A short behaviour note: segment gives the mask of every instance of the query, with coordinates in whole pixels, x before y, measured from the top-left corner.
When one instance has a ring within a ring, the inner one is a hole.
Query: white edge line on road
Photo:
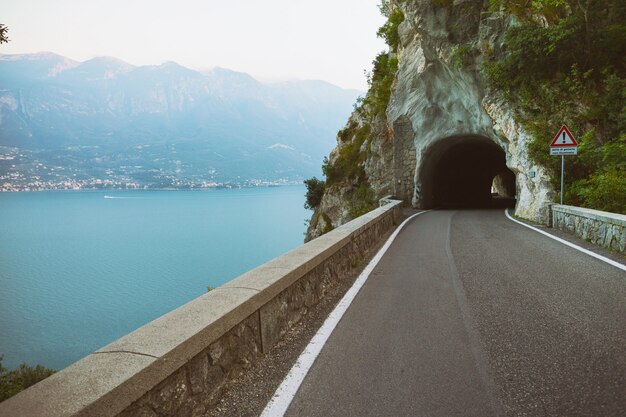
[[[508,213],[508,209],[505,209],[505,213],[508,218],[514,222],[531,229],[548,237],[573,248],[588,255],[598,259],[613,266],[622,270],[626,271],[626,266],[620,263],[603,256],[572,243],[541,230],[535,227],[529,225],[514,218]]]
[[[374,257],[360,274],[353,285],[346,293],[318,330],[287,375],[270,400],[263,411],[260,417],[283,417],[300,386],[323,347],[338,323],[374,269],[405,225],[413,218],[428,211],[424,211],[415,214],[406,219],[393,233]]]

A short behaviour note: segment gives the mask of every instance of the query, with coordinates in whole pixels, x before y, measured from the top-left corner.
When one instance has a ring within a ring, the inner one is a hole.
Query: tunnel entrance
[[[515,179],[515,174],[507,168],[504,151],[492,141],[483,137],[470,137],[465,136],[444,139],[434,143],[424,155],[420,176],[422,187],[422,208],[475,208],[498,207],[514,207],[516,190]]]

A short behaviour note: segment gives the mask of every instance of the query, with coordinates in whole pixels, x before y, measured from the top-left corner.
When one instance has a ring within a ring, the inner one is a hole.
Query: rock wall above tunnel
[[[531,136],[513,119],[513,112],[499,95],[487,88],[481,69],[484,51],[499,52],[502,48],[502,36],[509,22],[499,14],[487,12],[483,2],[457,0],[445,7],[430,0],[397,2],[406,18],[399,28],[400,46],[398,51],[399,65],[387,114],[388,120],[394,131],[394,141],[394,146],[407,149],[394,149],[394,156],[415,152],[411,203],[416,207],[429,207],[429,177],[434,171],[425,168],[445,141],[478,138],[489,140],[504,151],[507,166],[516,176],[516,214],[537,221],[546,221],[546,204],[552,200],[552,190],[547,172],[529,160],[526,148]],[[394,170],[394,184],[406,179]],[[413,142],[406,141],[408,124],[412,130]],[[397,129],[397,120],[403,120],[401,131]]]
[[[434,163],[431,158],[453,161],[453,157],[443,157],[442,152],[451,149],[450,144],[465,141],[477,144],[476,138],[492,147],[478,147],[488,152],[495,147],[501,150],[505,164],[494,176],[506,171],[505,183],[495,181],[503,196],[515,195],[516,201],[515,214],[539,222],[548,221],[547,203],[553,201],[554,193],[546,171],[529,160],[527,147],[532,137],[514,119],[515,110],[496,92],[488,88],[482,69],[486,54],[496,58],[503,53],[503,34],[512,21],[502,14],[488,12],[489,0],[391,0],[390,5],[401,9],[405,19],[398,27],[399,41],[397,51],[389,50],[389,59],[398,58],[398,68],[391,86],[390,99],[385,112],[374,111],[365,104],[358,106],[346,125],[354,132],[368,130],[369,134],[366,140],[357,143],[358,134],[351,139],[340,133],[337,147],[331,152],[329,160],[336,163],[344,150],[355,145],[365,154],[363,165],[367,184],[378,199],[390,193],[418,208],[433,208],[433,172],[442,172],[428,167]],[[318,236],[326,230],[350,220],[355,192],[364,183],[350,179],[328,186],[312,218],[307,233],[307,240]],[[479,167],[491,158],[469,151],[473,160],[465,169],[471,171],[472,164]],[[363,103],[377,94],[373,84]]]

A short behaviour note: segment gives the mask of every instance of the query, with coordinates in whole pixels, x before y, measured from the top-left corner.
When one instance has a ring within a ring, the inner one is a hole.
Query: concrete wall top
[[[0,404],[0,417],[27,416],[31,417],[112,416],[119,413],[190,360],[208,346],[296,281],[335,253],[353,239],[382,219],[386,214],[403,202],[394,200],[336,229],[270,261],[162,316],[102,348],[26,390]]]
[[[626,215],[619,214],[584,208],[572,206],[555,204],[551,206],[553,211],[561,212],[588,218],[608,223],[626,227]]]

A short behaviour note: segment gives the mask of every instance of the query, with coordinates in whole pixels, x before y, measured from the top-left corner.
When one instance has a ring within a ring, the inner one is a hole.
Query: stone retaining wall
[[[622,253],[626,253],[626,216],[624,215],[611,213],[565,205],[551,205],[551,227],[574,234],[580,238],[594,244],[608,248]]]
[[[346,276],[400,219],[401,202],[388,200],[387,204],[277,258],[186,304],[93,353],[43,381],[0,404],[0,417],[28,416],[32,417],[107,416],[130,417],[199,416],[216,403],[226,383],[249,367],[264,353],[268,352],[300,318]]]

